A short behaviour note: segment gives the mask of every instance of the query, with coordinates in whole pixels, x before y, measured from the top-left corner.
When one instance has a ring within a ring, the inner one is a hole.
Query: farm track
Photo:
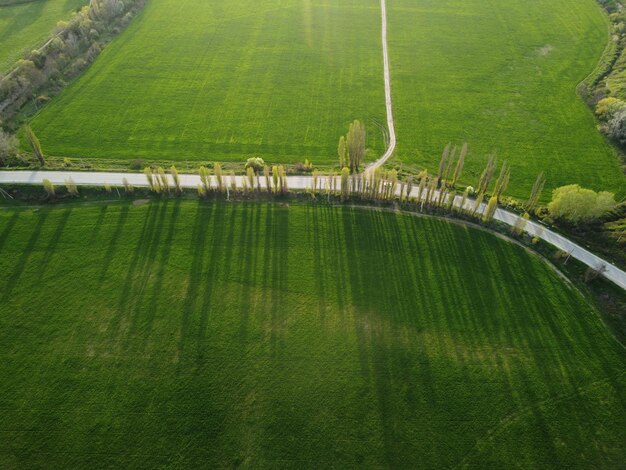
[[[143,187],[148,187],[148,182],[144,174],[136,173],[92,172],[72,171],[0,171],[0,184],[24,184],[41,185],[44,178],[48,179],[52,184],[62,186],[70,179],[78,185],[87,186],[101,186],[108,184],[115,186],[122,186],[125,178],[132,186]],[[528,221],[524,229],[530,236],[537,237],[565,252],[571,257],[594,269],[601,271],[603,276],[626,291],[626,273],[614,265],[594,254],[563,236],[534,221]],[[290,189],[305,190],[311,188],[312,178],[308,176],[291,176],[286,178]],[[519,221],[519,215],[498,207],[493,218],[512,227]],[[180,185],[185,188],[196,188],[201,182],[198,175],[180,174]],[[236,176],[237,187],[243,187],[244,176]],[[419,188],[413,188],[410,195],[413,199],[418,197]],[[474,200],[467,200],[465,209],[473,209]],[[455,196],[454,205],[459,208],[461,201],[461,196]],[[480,214],[486,209],[486,203],[482,203],[476,212]],[[398,196],[404,188],[400,185],[396,191]],[[261,177],[259,183],[261,187],[266,187]],[[438,197],[438,192],[434,198]],[[337,183],[339,185],[339,177]]]
[[[388,49],[387,34],[387,17],[386,0],[380,0],[382,27],[381,26],[383,58],[385,95],[386,106],[387,124],[389,136],[389,140],[387,149],[381,157],[367,166],[366,171],[374,169],[383,165],[393,154],[397,144],[393,114],[390,75],[390,65]]]

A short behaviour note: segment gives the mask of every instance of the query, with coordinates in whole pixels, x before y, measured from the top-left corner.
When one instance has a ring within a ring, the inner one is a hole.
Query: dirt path
[[[388,147],[384,154],[377,160],[366,166],[366,172],[381,166],[391,157],[396,147],[396,136],[393,115],[390,76],[390,70],[387,37],[387,17],[386,0],[380,0],[381,7],[382,29],[382,45],[384,65],[384,78],[387,124],[389,135],[389,140]]]

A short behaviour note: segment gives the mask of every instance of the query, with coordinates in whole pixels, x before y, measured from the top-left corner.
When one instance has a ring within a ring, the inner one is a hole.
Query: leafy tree
[[[340,166],[342,169],[347,166],[349,165],[348,158],[348,151],[346,141],[344,136],[341,136],[339,141],[338,148],[338,154],[339,158]]]
[[[464,164],[465,159],[468,151],[468,147],[467,143],[464,143],[461,150],[457,164],[455,170],[451,185],[452,188],[456,188],[455,187],[462,172]]]
[[[71,177],[65,180],[65,185],[69,195],[76,196],[78,195],[78,190],[77,186]]]
[[[169,170],[173,180],[176,192],[180,194],[182,191],[180,177],[176,168],[173,164]]]
[[[348,198],[349,194],[349,184],[350,172],[349,168],[345,167],[343,167],[341,171],[341,197],[342,201],[344,201]]]
[[[18,145],[19,144],[18,140],[14,135],[7,133],[0,129],[0,165],[5,165],[8,159],[17,155]]]
[[[34,155],[37,159],[42,167],[46,164],[45,159],[43,151],[39,140],[33,131],[31,127],[27,125],[25,128],[25,135],[28,142],[32,150]]]
[[[248,168],[252,168],[255,173],[262,171],[265,164],[264,160],[260,157],[252,157],[247,160],[247,161],[245,165],[245,169],[247,172]]]
[[[561,218],[573,223],[588,222],[596,220],[612,210],[616,207],[616,202],[613,194],[605,191],[598,193],[592,190],[583,188],[576,184],[561,187],[554,190],[551,202],[548,205],[548,209],[551,215],[556,218]]]
[[[538,176],[534,184],[529,198],[524,207],[525,211],[529,213],[534,210],[544,189],[545,183],[544,173],[542,171]]]
[[[489,199],[483,218],[486,221],[490,221],[493,217],[497,208],[498,204],[498,197],[494,195]]]
[[[54,186],[49,179],[43,179],[42,183],[45,191],[50,198],[54,198],[55,194],[55,188]]]
[[[352,172],[358,172],[365,156],[366,144],[366,130],[364,124],[357,120],[355,120],[350,125],[346,138],[349,160],[349,167]]]

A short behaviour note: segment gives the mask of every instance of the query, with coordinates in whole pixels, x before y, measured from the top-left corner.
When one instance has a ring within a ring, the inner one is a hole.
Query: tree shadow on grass
[[[191,262],[187,278],[187,288],[182,311],[179,343],[178,347],[179,357],[182,358],[185,353],[187,340],[190,334],[192,321],[197,309],[198,297],[202,284],[202,275],[204,267],[204,259],[208,226],[215,208],[214,204],[208,205],[204,205],[198,202],[196,212],[189,250],[191,257]],[[182,369],[179,366],[179,373]]]
[[[104,280],[108,272],[111,262],[114,257],[117,244],[122,233],[128,216],[129,210],[129,206],[123,206],[120,210],[116,225],[108,244],[102,262],[102,269],[99,278],[100,284]]]
[[[28,241],[14,267],[3,290],[2,301],[3,303],[8,301],[13,290],[17,285],[24,270],[32,254],[41,233],[43,227],[49,215],[49,210],[38,212],[37,217],[37,221],[30,236]]]
[[[14,211],[12,215],[8,221],[4,226],[0,235],[0,253],[1,253],[8,239],[10,234],[19,218],[19,211]]]
[[[45,273],[51,260],[55,254],[57,249],[57,246],[61,238],[70,216],[72,212],[72,208],[69,208],[64,210],[58,222],[55,230],[46,248],[44,256],[41,262],[37,279],[38,283],[42,282]]]

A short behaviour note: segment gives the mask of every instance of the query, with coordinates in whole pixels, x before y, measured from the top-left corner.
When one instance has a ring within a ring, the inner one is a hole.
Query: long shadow
[[[222,206],[217,206],[213,213],[212,221],[212,242],[209,250],[206,268],[206,273],[202,277],[201,288],[203,297],[199,315],[199,320],[197,340],[197,362],[201,365],[204,361],[204,355],[209,317],[215,300],[214,296],[219,290],[219,277],[221,270],[221,260],[218,258],[222,247],[228,244],[224,237],[225,235],[225,218],[227,209]],[[227,259],[223,262],[228,263],[231,261]]]
[[[102,263],[102,269],[99,277],[100,283],[105,279],[112,260],[114,256],[118,241],[122,233],[128,216],[129,210],[128,205],[121,208],[117,222],[106,249]]]
[[[2,296],[2,302],[6,302],[8,301],[13,290],[19,281],[29,259],[30,259],[43,227],[49,215],[49,210],[41,211],[35,226],[28,241],[21,254],[4,288],[4,292]]]
[[[2,253],[2,250],[8,239],[11,232],[19,218],[19,211],[15,211],[11,217],[8,221],[4,226],[2,231],[0,234],[0,253]]]
[[[142,272],[144,263],[149,251],[152,249],[151,244],[155,228],[157,216],[160,211],[160,206],[152,203],[148,208],[141,231],[136,243],[136,247],[127,269],[127,273],[124,282],[121,294],[119,298],[116,313],[110,322],[109,330],[111,335],[119,336],[121,326],[123,321],[129,322],[130,313],[137,302],[138,298],[135,294],[137,279],[143,276]]]
[[[100,234],[102,226],[104,222],[108,208],[108,204],[104,204],[100,209],[97,219],[93,227],[90,238],[89,237],[90,244],[94,244],[97,238]]]
[[[54,255],[57,247],[72,211],[73,209],[69,208],[64,211],[50,240],[46,248],[45,253],[39,268],[39,273],[37,278],[37,282],[41,282],[50,262]]]
[[[182,359],[185,353],[187,340],[190,335],[192,320],[197,308],[198,296],[202,283],[202,276],[204,265],[204,257],[207,234],[208,220],[210,220],[214,209],[214,205],[205,206],[201,203],[198,203],[194,223],[189,250],[192,260],[187,278],[188,282],[181,318],[180,336],[178,348],[180,358]],[[179,361],[179,373],[183,370],[180,366],[183,361]]]
[[[177,228],[176,224],[180,213],[180,199],[176,199],[171,214],[166,215],[168,227],[167,233],[164,240],[160,245],[160,253],[154,256],[159,258],[157,269],[153,286],[150,292],[144,329],[144,345],[148,342],[149,336],[152,330],[153,323],[159,308],[159,301],[163,286],[163,279],[168,266],[173,240]],[[160,231],[162,229],[156,228]]]
[[[281,207],[271,206],[270,209],[275,220],[274,229],[272,232],[272,244],[274,248],[274,255],[272,258],[272,286],[271,331],[270,344],[272,357],[277,358],[283,358],[284,345],[282,340],[285,336],[282,334],[285,323],[285,315],[289,310],[288,305],[286,303],[287,295],[287,291],[289,244],[289,210]]]

